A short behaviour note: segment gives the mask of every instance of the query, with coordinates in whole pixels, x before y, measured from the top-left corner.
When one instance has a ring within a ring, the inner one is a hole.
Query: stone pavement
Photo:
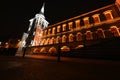
[[[35,56],[26,55],[25,58],[20,57],[16,56],[0,56],[0,79],[3,80],[119,80],[120,78],[120,61],[114,60],[105,60],[93,59],[69,58],[63,57],[61,58],[61,62],[57,62],[57,57],[49,56],[38,56],[40,57],[33,55]]]

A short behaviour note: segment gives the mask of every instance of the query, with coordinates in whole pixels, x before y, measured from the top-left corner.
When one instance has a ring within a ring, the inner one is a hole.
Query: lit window
[[[76,36],[76,40],[78,41],[82,41],[82,33],[78,32]]]
[[[43,39],[40,44],[41,45],[45,45],[46,39]]]
[[[48,35],[50,35],[51,31],[51,29],[48,29]]]
[[[55,44],[54,43],[55,40],[53,36],[51,39],[51,44]]]
[[[41,37],[45,35],[45,32],[41,31],[43,32],[39,33],[40,38]]]
[[[75,35],[71,34],[69,36],[69,42],[73,42],[74,40],[74,36]]]
[[[40,44],[41,45],[43,45],[44,40],[42,40]]]
[[[92,40],[93,39],[92,32],[91,31],[87,31],[86,34],[86,40]]]
[[[110,30],[114,35],[115,37],[119,37],[120,35],[119,28],[115,27],[117,26],[112,26],[111,25]]]
[[[73,22],[70,22],[68,23],[69,29],[70,30],[74,29],[73,28]]]
[[[97,31],[97,34],[99,38],[105,38],[105,35],[103,29],[99,28]]]
[[[63,35],[62,38],[62,43],[63,43],[67,42],[67,38],[66,35]]]
[[[45,30],[45,35],[47,35],[47,30]]]
[[[76,28],[80,28],[80,20],[76,20],[75,22],[76,26]]]
[[[52,30],[52,34],[55,34],[55,26]]]
[[[52,39],[50,39],[49,42],[49,44],[52,44]]]
[[[89,17],[85,17],[84,19],[83,17],[84,23],[85,26],[89,25]]]
[[[64,24],[62,25],[63,31],[66,31],[66,24]]]
[[[91,17],[93,17],[95,23],[99,23],[100,21],[100,19],[99,14],[95,14]]]
[[[113,17],[111,11],[113,10],[108,10],[104,12],[103,12],[107,20],[113,19]]]
[[[56,43],[60,43],[60,36],[57,36],[56,41]]]
[[[60,32],[60,27],[62,26],[57,26],[57,32]]]
[[[43,40],[43,45],[45,45],[46,39]]]
[[[47,38],[46,42],[45,43],[46,45],[49,44],[50,40],[50,38]]]

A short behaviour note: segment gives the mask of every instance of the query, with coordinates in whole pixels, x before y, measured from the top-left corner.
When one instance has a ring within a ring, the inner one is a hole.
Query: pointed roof
[[[45,4],[44,2],[40,12],[42,14],[44,14],[44,8]]]

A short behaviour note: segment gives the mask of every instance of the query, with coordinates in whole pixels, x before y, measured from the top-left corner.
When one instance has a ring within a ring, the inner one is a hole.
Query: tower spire
[[[45,3],[43,3],[43,5],[41,9],[40,13],[44,14],[44,9]]]

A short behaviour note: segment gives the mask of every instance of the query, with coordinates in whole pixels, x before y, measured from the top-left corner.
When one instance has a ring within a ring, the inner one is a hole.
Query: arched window
[[[45,41],[45,45],[48,45],[49,43],[50,38],[47,38],[46,43]]]
[[[86,40],[92,40],[93,39],[92,32],[90,31],[88,31],[84,34],[86,34]]]
[[[40,44],[40,45],[44,45],[46,41],[46,39],[43,39]]]
[[[53,43],[52,38],[50,38],[49,43],[50,44],[52,44]]]
[[[57,36],[56,41],[57,44],[60,43],[60,36]]]
[[[82,33],[78,32],[76,36],[76,41],[82,41]]]
[[[102,13],[105,15],[105,16],[107,20],[113,19],[112,10],[108,10]]]
[[[55,40],[53,36],[51,39],[51,44],[55,44],[54,43]]]
[[[43,39],[43,45],[45,45],[46,39]]]
[[[103,29],[99,28],[97,31],[98,38],[105,38],[105,35]]]
[[[73,42],[74,40],[74,35],[73,34],[69,34],[69,42]]]
[[[119,29],[115,26],[111,26],[110,29],[110,30],[114,35],[115,37],[119,37],[120,35]]]
[[[67,42],[67,38],[66,35],[63,35],[62,38],[62,43],[66,43]]]
[[[43,40],[41,40],[40,45],[43,45]]]

